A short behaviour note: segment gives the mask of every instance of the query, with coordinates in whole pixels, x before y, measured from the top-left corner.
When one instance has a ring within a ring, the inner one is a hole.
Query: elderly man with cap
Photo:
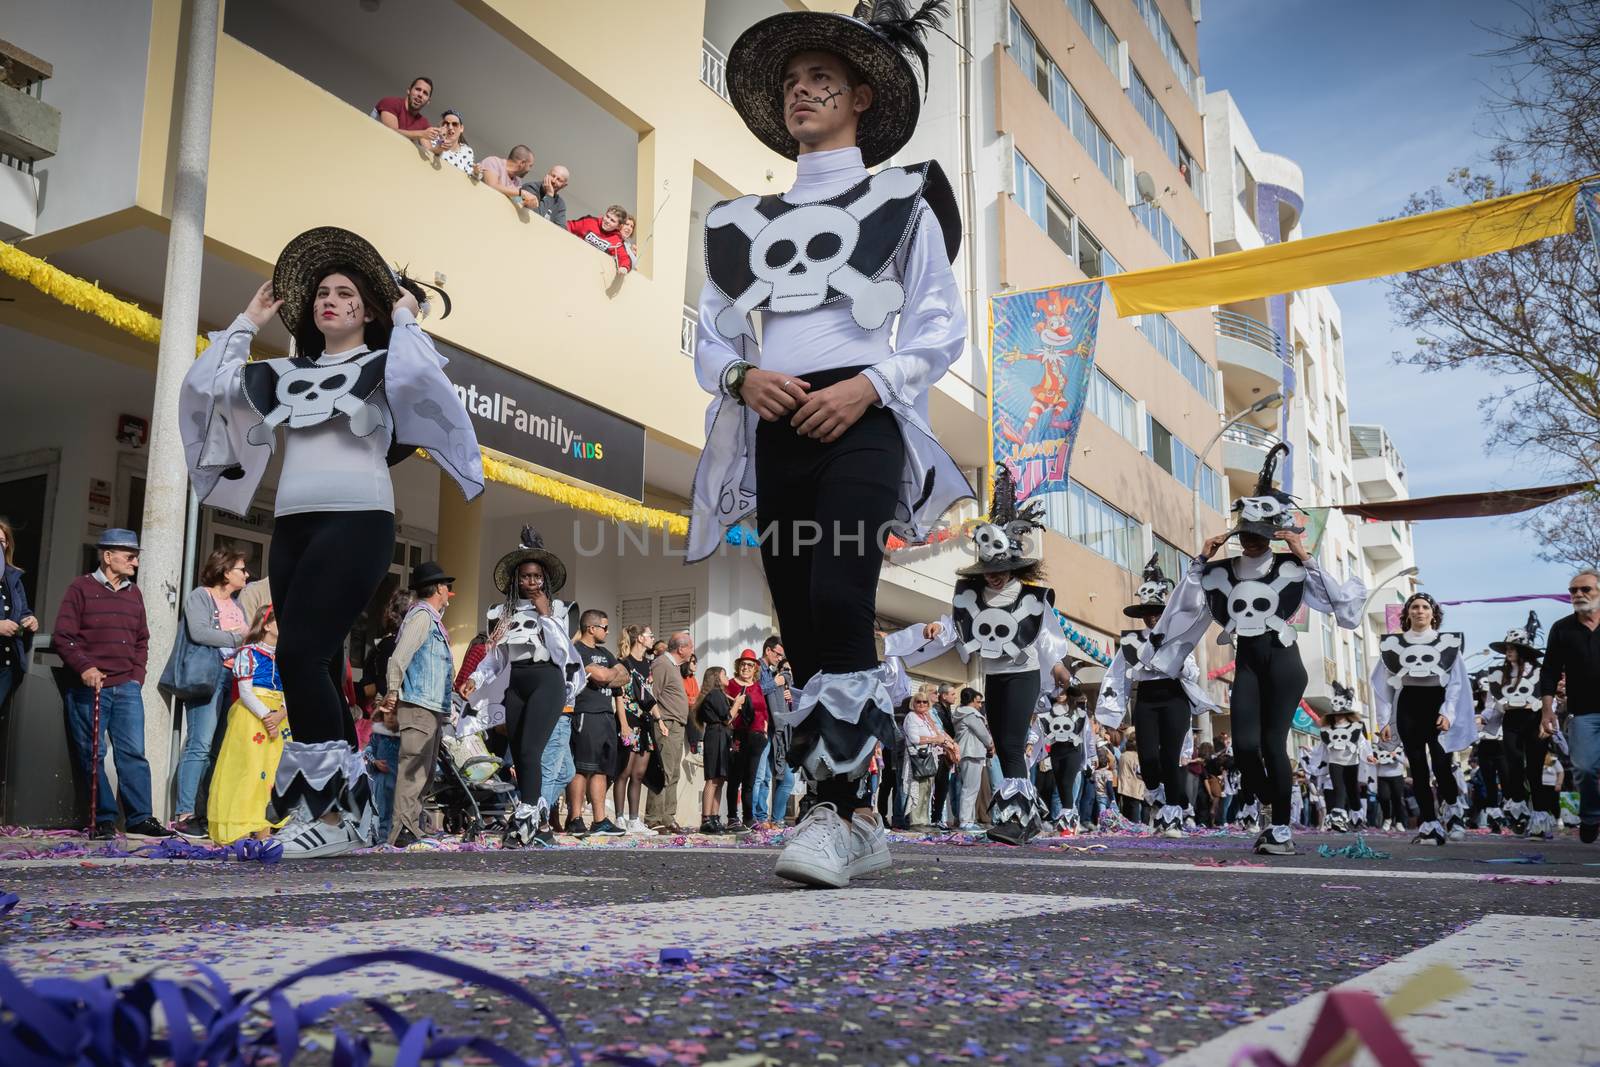
[[[431,781],[438,756],[442,721],[452,713],[451,684],[454,674],[453,659],[441,617],[453,595],[453,577],[445,574],[436,562],[427,561],[414,568],[409,587],[418,596],[401,623],[387,669],[387,694],[384,700],[384,711],[396,711],[400,738],[400,750],[389,843],[402,848],[424,837],[421,821],[423,794]]]
[[[141,692],[147,664],[148,631],[142,596],[133,581],[139,563],[140,549],[136,533],[126,529],[108,529],[98,541],[101,567],[69,584],[57,614],[52,644],[66,665],[81,681],[65,691],[68,726],[80,761],[95,783],[94,837],[103,839],[115,837],[119,801],[128,836],[160,839],[172,833],[153,818],[150,767],[144,751],[144,711]],[[103,766],[107,741],[114,751],[119,795],[114,795]]]

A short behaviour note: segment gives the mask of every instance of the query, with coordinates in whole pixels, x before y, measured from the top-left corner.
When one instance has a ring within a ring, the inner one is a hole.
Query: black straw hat
[[[338,227],[326,226],[307,230],[290,240],[278,257],[272,276],[273,297],[284,300],[277,313],[292,335],[296,332],[318,284],[331,267],[346,267],[359,273],[386,311],[400,298],[402,290],[393,272],[372,244],[354,232]]]
[[[538,562],[543,569],[545,576],[545,592],[552,596],[566,583],[567,573],[564,563],[544,547],[542,537],[530,526],[524,526],[521,531],[519,546],[504,556],[497,562],[494,572],[494,582],[498,590],[505,595],[511,593],[519,569],[526,562]]]
[[[910,60],[920,61],[924,84],[928,74],[928,50],[922,38],[948,13],[948,0],[926,0],[913,12],[907,0],[865,0],[856,4],[853,15],[811,11],[784,12],[760,21],[741,34],[729,51],[726,66],[726,83],[730,100],[747,127],[767,146],[789,159],[797,159],[800,146],[789,133],[784,118],[784,75],[789,61],[800,52],[821,51],[842,57],[873,90],[873,104],[860,116],[857,143],[867,168],[885,161],[908,142],[917,126],[922,92]]]

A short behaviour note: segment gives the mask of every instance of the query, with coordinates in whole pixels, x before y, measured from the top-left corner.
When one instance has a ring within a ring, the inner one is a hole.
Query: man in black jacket
[[[1569,719],[1567,734],[1579,800],[1580,840],[1592,844],[1600,835],[1600,576],[1594,569],[1583,569],[1569,584],[1573,613],[1551,625],[1538,687],[1542,700],[1541,735],[1552,736],[1558,727],[1554,704],[1560,683],[1565,680],[1566,709]]]

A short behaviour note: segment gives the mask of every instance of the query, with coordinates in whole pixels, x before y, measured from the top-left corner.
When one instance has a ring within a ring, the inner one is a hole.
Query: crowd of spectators
[[[473,177],[477,183],[506,198],[520,210],[525,210],[567,230],[612,257],[620,274],[630,273],[639,259],[632,239],[638,223],[634,215],[622,205],[612,205],[599,214],[569,219],[563,192],[571,181],[569,168],[561,164],[551,165],[540,178],[528,179],[535,172],[536,154],[525,144],[516,144],[502,156],[488,155],[478,158],[467,138],[466,124],[459,110],[445,109],[436,125],[424,113],[434,94],[433,79],[420,75],[412,79],[405,95],[380,98],[370,112],[372,117],[414,143],[426,155]]]

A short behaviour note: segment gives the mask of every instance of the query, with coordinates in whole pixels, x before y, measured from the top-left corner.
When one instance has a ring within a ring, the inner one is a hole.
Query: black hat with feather
[[[1509,648],[1514,647],[1524,654],[1525,658],[1537,658],[1542,655],[1538,643],[1542,630],[1542,625],[1535,611],[1530,610],[1527,620],[1523,627],[1510,629],[1502,641],[1491,642],[1489,647],[1494,651],[1503,655]]]
[[[1236,525],[1228,535],[1251,534],[1272,539],[1285,532],[1303,532],[1303,527],[1294,524],[1294,498],[1273,485],[1279,460],[1289,454],[1289,446],[1281,441],[1269,451],[1261,469],[1253,495],[1235,499],[1232,509],[1236,516]]]
[[[545,577],[545,592],[553,597],[566,582],[567,572],[565,565],[558,557],[544,547],[543,539],[531,526],[525,525],[521,530],[518,547],[501,558],[495,566],[493,580],[498,590],[510,598],[514,594],[518,572],[524,563],[536,562],[542,567]]]
[[[1137,618],[1148,616],[1158,616],[1163,613],[1168,598],[1174,587],[1174,582],[1164,574],[1159,562],[1159,554],[1153,554],[1143,569],[1143,580],[1136,592],[1137,602],[1122,609],[1126,616]]]
[[[970,542],[978,557],[976,562],[956,571],[959,576],[970,577],[1024,570],[1039,565],[1041,559],[1025,555],[1027,547],[1026,539],[1033,531],[1044,528],[1042,503],[1036,500],[1019,506],[1017,500],[1017,486],[1008,466],[1000,464],[995,474],[990,514],[987,520],[978,524],[970,533]]]
[[[1357,714],[1355,706],[1355,691],[1336,680],[1331,683],[1330,716],[1346,714],[1352,715]]]
[[[766,145],[787,158],[797,159],[800,147],[785,125],[784,80],[787,64],[798,53],[818,50],[840,56],[873,90],[873,103],[860,116],[857,139],[865,167],[872,167],[889,158],[909,141],[916,127],[930,61],[925,36],[950,11],[946,0],[867,0],[861,0],[850,14],[795,10],[774,15],[748,28],[734,43],[727,56],[726,81],[729,99],[749,129]],[[921,86],[913,67],[913,60],[921,66]]]

